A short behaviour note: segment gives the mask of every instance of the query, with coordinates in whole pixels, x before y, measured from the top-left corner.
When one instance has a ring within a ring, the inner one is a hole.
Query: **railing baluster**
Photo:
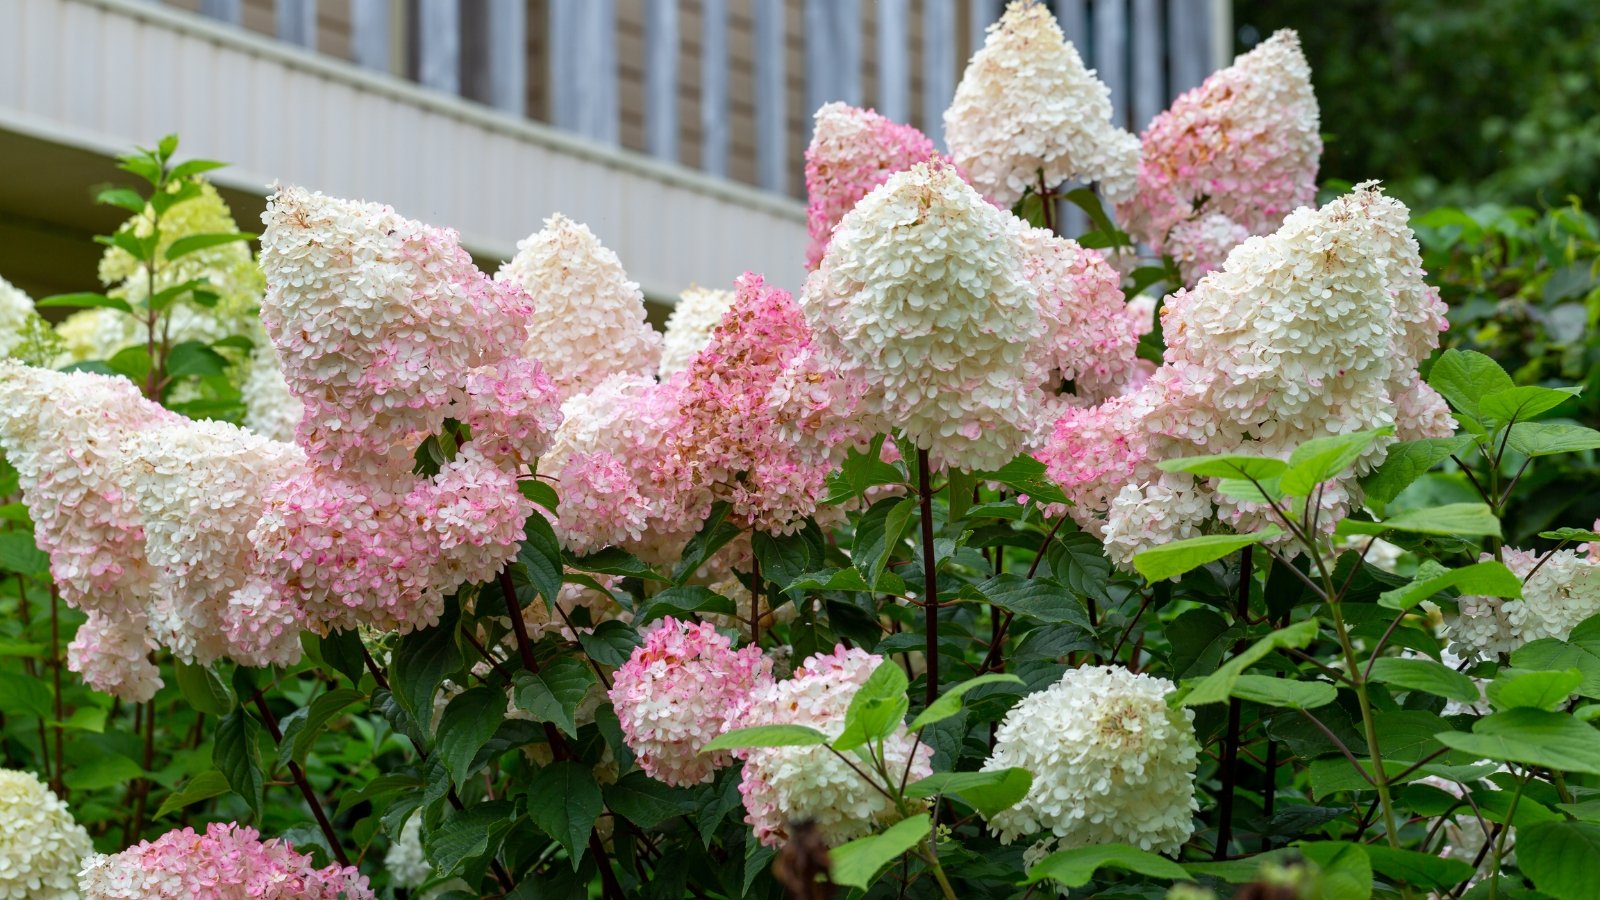
[[[523,0],[487,0],[484,41],[487,52],[487,102],[496,109],[519,116],[525,115],[527,92],[527,33],[526,6]]]
[[[1211,70],[1211,11],[1209,3],[1192,0],[1168,0],[1168,42],[1171,59],[1171,77],[1170,95],[1175,96],[1200,84]]]
[[[433,89],[452,94],[460,94],[460,48],[461,38],[459,5],[452,3],[425,2],[418,4],[418,64],[417,79],[420,84]]]
[[[646,21],[646,61],[645,109],[646,145],[652,155],[670,161],[678,160],[678,142],[677,87],[680,46],[678,19],[678,0],[647,0],[645,5]]]
[[[1089,30],[1086,23],[1086,13],[1085,0],[1058,0],[1056,7],[1057,18],[1067,40],[1072,43],[1086,64],[1092,66],[1089,42]]]
[[[312,50],[316,49],[317,19],[317,0],[277,0],[277,33],[280,40]]]
[[[806,0],[805,13],[806,26],[807,100],[811,112],[827,102],[842,101],[855,105],[861,104],[861,18],[858,0]]]
[[[351,0],[352,36],[352,48],[356,63],[362,67],[387,73],[392,67],[391,31],[389,0]]]
[[[922,130],[940,147],[944,147],[943,130],[943,113],[949,106],[955,91],[957,73],[955,12],[953,0],[923,0],[923,115]]]
[[[877,88],[876,107],[878,112],[896,122],[908,122],[910,99],[909,52],[909,0],[879,0],[877,7]]]
[[[202,15],[228,24],[239,25],[242,21],[242,0],[201,0],[199,11]]]
[[[788,136],[786,114],[785,47],[785,8],[783,0],[754,0],[755,84],[758,182],[767,189],[786,194],[788,181]]]
[[[1113,111],[1112,121],[1120,126],[1127,127],[1128,95],[1126,70],[1127,66],[1128,36],[1125,0],[1096,0],[1093,6],[1094,32],[1094,67],[1100,80],[1109,86]]]
[[[969,25],[970,41],[974,52],[983,46],[989,26],[999,19],[1003,0],[969,0]]]
[[[729,117],[728,90],[729,65],[727,0],[702,0],[701,96],[700,111],[702,139],[701,168],[710,174],[726,176],[728,171],[729,137],[728,121]]]
[[[1133,0],[1132,47],[1133,88],[1132,93],[1133,129],[1140,132],[1165,106],[1160,0]]]
[[[595,140],[614,145],[619,141],[618,87],[615,0],[550,0],[550,75],[554,124]]]

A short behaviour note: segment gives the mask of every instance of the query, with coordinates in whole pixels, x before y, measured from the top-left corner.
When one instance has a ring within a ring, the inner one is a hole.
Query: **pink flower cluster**
[[[753,692],[771,682],[771,661],[754,645],[735,652],[729,640],[708,623],[693,625],[667,617],[649,635],[617,672],[610,694],[627,743],[645,773],[669,785],[684,786],[710,781],[715,771],[732,763],[732,757],[726,750],[703,755],[699,750],[723,732]]]
[[[309,465],[271,490],[253,537],[272,588],[304,609],[308,625],[319,630],[367,625],[404,631],[436,622],[444,595],[468,578],[494,572],[513,555],[531,505],[516,488],[517,472],[544,450],[559,416],[554,386],[537,363],[520,355],[533,304],[517,285],[484,277],[452,233],[405,219],[386,206],[343,201],[291,187],[275,193],[264,216],[262,264],[269,284],[261,313],[282,361],[285,380],[307,408],[297,435]],[[412,475],[412,457],[419,440],[441,431],[450,418],[470,426],[472,440],[432,479]]]
[[[309,855],[300,853],[283,840],[260,840],[257,830],[234,823],[212,823],[203,835],[190,828],[171,831],[152,842],[146,841],[114,855],[94,855],[85,860],[79,886],[86,900],[153,900],[159,898],[191,900],[367,900],[374,897],[366,878],[354,867],[331,866],[316,870]]]
[[[806,267],[814,271],[820,263],[836,226],[857,202],[895,173],[940,155],[931,140],[912,126],[896,123],[869,109],[863,109],[833,101],[816,110],[813,137],[804,157],[809,241],[806,253]]]
[[[1157,251],[1172,254],[1191,285],[1207,272],[1221,267],[1229,251],[1249,236],[1272,233],[1290,211],[1313,202],[1320,154],[1319,110],[1297,34],[1284,29],[1176,100],[1170,109],[1155,118],[1142,137],[1142,154],[1136,194],[1118,206],[1125,228]]]

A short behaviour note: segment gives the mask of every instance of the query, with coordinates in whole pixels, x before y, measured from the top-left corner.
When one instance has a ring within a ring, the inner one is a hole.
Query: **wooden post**
[[[1171,61],[1171,83],[1169,93],[1174,96],[1199,85],[1211,70],[1211,11],[1207,3],[1190,0],[1168,0],[1168,44]]]
[[[728,172],[729,136],[728,78],[729,69],[727,0],[702,0],[701,94],[700,115],[702,136],[701,169],[711,174],[725,177]]]
[[[312,50],[316,50],[317,12],[317,0],[277,0],[277,33],[280,40]]]
[[[551,53],[550,58],[553,121],[556,125],[594,140],[614,145],[619,141],[619,120],[615,0],[549,0]]]
[[[390,9],[388,0],[350,0],[352,23],[352,48],[356,63],[365,68],[383,72],[391,71],[392,54],[391,50]]]
[[[1164,57],[1161,37],[1160,0],[1133,0],[1132,13],[1132,129],[1137,133],[1143,130],[1165,106]]]
[[[783,0],[753,0],[755,68],[755,85],[758,183],[764,188],[782,193],[788,191],[788,134],[786,118],[786,85],[785,7]]]
[[[228,24],[237,25],[241,24],[242,18],[242,0],[201,0],[199,11],[202,15]]]
[[[418,4],[418,58],[417,81],[424,86],[447,93],[460,95],[460,7],[452,3],[425,2]]]
[[[525,116],[527,92],[527,33],[526,6],[523,0],[487,0],[485,44],[487,52],[487,102],[496,109],[518,116]]]
[[[953,0],[923,0],[923,116],[922,129],[938,147],[944,148],[943,115],[954,98],[957,74],[955,13]]]
[[[1127,62],[1128,36],[1125,0],[1098,0],[1093,7],[1094,67],[1100,80],[1110,88],[1113,123],[1126,129],[1128,105]]]
[[[807,99],[810,113],[828,102],[841,101],[855,105],[861,104],[861,20],[858,0],[806,0],[805,13],[806,29]]]
[[[879,0],[877,8],[877,93],[875,104],[878,112],[893,121],[903,123],[908,121],[910,101],[909,52],[910,33],[909,22],[909,0]]]
[[[645,50],[646,145],[649,152],[656,157],[671,161],[678,160],[677,72],[680,47],[677,0],[652,0],[646,3]]]

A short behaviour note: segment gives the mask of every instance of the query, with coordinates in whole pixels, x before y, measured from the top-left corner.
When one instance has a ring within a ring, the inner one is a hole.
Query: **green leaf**
[[[800,725],[781,724],[757,726],[728,730],[702,747],[702,753],[724,750],[769,747],[800,746],[815,746],[828,744],[828,737],[817,729]]]
[[[228,793],[232,789],[225,775],[214,769],[200,773],[191,778],[179,789],[168,795],[156,813],[156,818],[163,818],[171,813],[197,803]]]
[[[1372,662],[1370,679],[1402,690],[1420,691],[1464,703],[1476,703],[1481,699],[1478,690],[1471,678],[1431,659],[1385,657]]]
[[[43,574],[49,570],[49,556],[38,549],[31,534],[22,531],[0,533],[0,568],[17,573],[29,575]]]
[[[634,618],[636,626],[641,627],[655,620],[669,615],[681,619],[687,619],[696,613],[712,613],[733,614],[736,609],[732,600],[700,585],[678,585],[664,590],[652,596],[641,605]]]
[[[537,673],[525,670],[517,671],[513,678],[514,686],[513,698],[517,707],[530,713],[537,721],[553,723],[573,738],[577,737],[576,709],[592,685],[596,683],[596,677],[588,665],[572,657],[562,657],[551,661]]]
[[[135,345],[121,349],[105,362],[115,371],[138,384],[146,383],[150,369],[150,358],[147,346]]]
[[[620,621],[610,620],[599,624],[590,632],[579,632],[579,643],[590,658],[603,665],[618,667],[626,663],[635,649],[642,644],[636,631],[632,626]]]
[[[1509,448],[1530,457],[1540,457],[1570,452],[1600,449],[1600,431],[1571,423],[1517,423],[1508,429],[1507,444]]]
[[[1402,512],[1381,522],[1362,521],[1348,518],[1340,521],[1335,533],[1343,537],[1352,534],[1379,535],[1392,531],[1449,536],[1478,537],[1488,536],[1499,537],[1501,533],[1500,522],[1485,503],[1453,503]]]
[[[532,511],[525,523],[525,538],[518,551],[517,558],[526,569],[530,582],[551,608],[556,603],[563,581],[563,567],[560,545],[548,520],[537,511]]]
[[[452,877],[474,859],[481,859],[496,853],[514,823],[514,806],[508,801],[488,801],[453,813],[436,827],[424,833],[423,847],[437,877]],[[569,762],[554,765],[574,765]]]
[[[910,704],[906,692],[909,683],[906,674],[895,661],[884,659],[851,698],[846,714],[843,731],[831,746],[836,750],[847,751],[887,736],[903,723]]]
[[[1449,747],[1483,758],[1549,768],[1560,771],[1600,775],[1600,736],[1593,727],[1564,714],[1526,707],[1519,707],[1487,716],[1474,723],[1472,733],[1448,731],[1435,735],[1439,741]]]
[[[1585,677],[1578,668],[1555,671],[1537,671],[1506,669],[1499,672],[1486,688],[1487,697],[1496,709],[1505,710],[1520,707],[1554,710],[1563,704],[1582,683]]]
[[[478,752],[488,741],[505,718],[505,695],[502,689],[486,686],[480,686],[466,691],[452,699],[446,707],[440,719],[435,750],[459,789],[471,772],[471,765]]]
[[[1096,230],[1109,237],[1121,236],[1119,243],[1127,243],[1126,235],[1116,228],[1105,211],[1098,194],[1089,187],[1081,187],[1065,193],[1064,198],[1080,208],[1088,215]]]
[[[681,584],[692,575],[718,550],[741,533],[741,529],[727,520],[732,506],[726,501],[719,501],[713,505],[710,513],[697,533],[688,541],[672,574],[672,583]]]
[[[1166,472],[1184,472],[1200,477],[1250,479],[1263,482],[1278,478],[1288,469],[1288,463],[1276,458],[1241,454],[1218,454],[1166,460],[1159,463],[1157,467]]]
[[[103,753],[83,763],[72,766],[68,769],[63,779],[67,786],[79,791],[97,791],[125,784],[144,777],[146,772],[135,761],[118,753]]]
[[[1420,565],[1415,579],[1403,587],[1383,592],[1379,598],[1379,605],[1404,612],[1447,588],[1457,588],[1464,594],[1509,598],[1521,597],[1522,580],[1500,562],[1486,561],[1454,569],[1447,569],[1432,560],[1426,560]]]
[[[1563,388],[1551,388],[1535,386],[1521,386],[1495,392],[1482,397],[1479,401],[1479,416],[1485,426],[1491,429],[1510,422],[1524,422],[1535,418],[1557,407],[1581,393],[1582,389],[1577,387]]]
[[[259,742],[261,726],[241,708],[236,708],[220,720],[214,735],[213,764],[226,778],[232,790],[241,796],[253,810],[259,813],[262,799],[263,779]]]
[[[1435,466],[1454,455],[1464,452],[1473,445],[1474,439],[1471,434],[1398,442],[1388,446],[1383,464],[1360,481],[1368,503],[1383,505],[1393,501],[1402,491]]]
[[[210,282],[204,278],[189,280],[166,288],[151,296],[147,302],[150,308],[158,312],[163,310],[184,294],[209,286]]]
[[[1386,426],[1381,428],[1341,435],[1317,438],[1304,442],[1291,453],[1288,471],[1280,478],[1279,485],[1286,494],[1298,497],[1306,497],[1320,484],[1343,474],[1377,439],[1393,434],[1393,426]]]
[[[931,819],[925,814],[900,821],[879,834],[858,838],[828,851],[832,882],[841,886],[867,889],[884,867],[926,838],[931,831]]]
[[[1595,896],[1594,860],[1600,856],[1600,825],[1581,822],[1556,821],[1518,829],[1516,836],[1517,867],[1540,891],[1560,900],[1586,900]]]
[[[176,680],[183,696],[198,711],[217,716],[224,716],[233,710],[236,701],[230,688],[209,666],[192,664],[174,661]]]
[[[1560,541],[1588,541],[1593,542],[1600,541],[1600,532],[1585,529],[1571,528],[1563,528],[1540,532],[1538,537]]]
[[[1373,869],[1365,845],[1341,841],[1301,841],[1296,845],[1307,858],[1319,867],[1319,897],[1323,900],[1369,900],[1373,892]]]
[[[214,247],[253,239],[257,235],[247,232],[200,234],[184,236],[173,241],[168,247],[165,254],[167,261],[175,260],[189,254]]]
[[[1172,542],[1138,554],[1133,559],[1134,568],[1152,584],[1176,577],[1202,565],[1222,558],[1237,550],[1275,538],[1282,534],[1281,528],[1270,526],[1262,531],[1237,535],[1208,535]]]
[[[1396,882],[1434,890],[1447,890],[1471,877],[1475,870],[1465,861],[1412,850],[1395,849],[1379,844],[1363,845],[1373,870]]]
[[[227,163],[201,159],[193,159],[177,165],[169,172],[169,180],[180,181],[210,171],[227,166]]]
[[[172,377],[221,375],[225,373],[230,364],[228,359],[204,343],[197,341],[185,341],[174,346],[170,351],[167,358],[167,373]]]
[[[174,155],[179,143],[179,136],[175,133],[164,135],[157,144],[156,153],[158,159],[164,161],[169,160]]]
[[[78,292],[50,296],[33,302],[36,308],[109,308],[132,314],[132,308],[126,301],[91,292]]]
[[[53,694],[44,681],[30,677],[20,672],[0,672],[0,712],[16,715],[30,715],[40,719],[52,719]]]
[[[997,471],[974,473],[983,481],[993,481],[1004,485],[1021,495],[1026,495],[1030,501],[1041,504],[1068,503],[1065,493],[1049,478],[1045,465],[1032,457],[1025,454],[1017,457]]]
[[[584,557],[569,561],[571,567],[579,570],[604,574],[608,574],[666,583],[668,579],[657,572],[650,566],[632,554],[620,548],[610,547]]]
[[[322,660],[332,666],[354,684],[358,686],[365,672],[365,649],[358,631],[352,629],[332,631],[318,639],[318,649]]]
[[[908,496],[901,498],[889,498],[874,504],[858,521],[851,550],[852,564],[862,575],[867,584],[876,584],[893,554],[900,545],[912,515],[917,509],[917,498]]]
[[[764,579],[785,589],[795,580],[825,565],[825,541],[821,530],[808,519],[803,528],[794,534],[777,536],[758,531],[751,536],[752,550]]]
[[[1428,384],[1441,394],[1455,409],[1475,419],[1479,417],[1479,400],[1492,394],[1515,387],[1511,378],[1494,360],[1482,353],[1452,349],[1445,352],[1435,361],[1428,375]]]
[[[109,188],[99,192],[96,196],[96,203],[118,207],[138,215],[143,213],[147,205],[146,199],[136,191],[126,188]]]
[[[304,763],[317,738],[333,718],[349,707],[366,699],[366,695],[358,690],[347,688],[338,688],[321,695],[307,708],[307,712],[295,734],[291,735],[285,732],[285,741],[290,753],[290,757],[298,763]]]
[[[1257,675],[1240,674],[1236,679],[1229,695],[1243,700],[1270,706],[1300,709],[1311,709],[1331,703],[1337,699],[1338,688],[1330,683],[1313,680],[1298,680]]]
[[[1226,701],[1231,695],[1240,676],[1247,668],[1278,649],[1287,647],[1304,648],[1316,638],[1318,631],[1317,619],[1309,619],[1273,632],[1257,641],[1225,663],[1213,673],[1195,682],[1188,682],[1170,697],[1168,702],[1181,701],[1184,706],[1196,706]]]
[[[963,696],[972,689],[989,684],[1024,684],[1023,680],[1014,675],[990,673],[970,679],[948,688],[912,721],[910,729],[914,731],[956,715],[961,709]]]
[[[602,792],[606,808],[642,828],[650,829],[673,817],[689,813],[695,807],[692,791],[672,788],[637,771],[627,774],[614,783],[603,787]]]
[[[1113,868],[1162,879],[1175,880],[1189,880],[1189,875],[1181,866],[1161,856],[1123,844],[1103,844],[1062,851],[1052,854],[1027,870],[1026,884],[1035,884],[1045,880],[1052,880],[1071,888],[1082,887],[1088,883],[1100,868]]]
[[[985,601],[1020,616],[1049,624],[1071,624],[1087,632],[1093,632],[1083,602],[1057,581],[1046,578],[1029,579],[1013,573],[1003,573],[990,578],[973,588]]]
[[[1026,769],[1014,767],[991,771],[973,772],[951,772],[937,773],[910,784],[905,790],[908,797],[929,797],[940,794],[957,796],[981,813],[986,819],[1014,805],[1026,796],[1033,783],[1032,775]]]
[[[392,655],[390,679],[395,699],[422,731],[424,737],[431,737],[433,699],[441,681],[464,668],[464,659],[457,643],[459,611],[455,601],[449,601],[438,624],[432,627],[415,631],[401,637]]]
[[[587,840],[603,808],[603,796],[589,765],[572,761],[560,761],[536,770],[528,786],[528,816],[538,828],[562,844],[570,856],[575,871],[587,847]]]

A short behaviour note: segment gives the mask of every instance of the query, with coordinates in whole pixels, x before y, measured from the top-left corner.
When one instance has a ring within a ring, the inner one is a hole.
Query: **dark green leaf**
[[[1186,682],[1168,702],[1180,700],[1186,707],[1224,702],[1231,696],[1239,676],[1249,667],[1276,650],[1285,647],[1303,648],[1314,640],[1318,632],[1317,619],[1309,619],[1273,632],[1262,638],[1226,662],[1215,672],[1196,682]]]
[[[548,663],[537,674],[523,669],[514,675],[514,701],[517,706],[533,715],[537,721],[553,723],[571,736],[577,736],[576,709],[589,689],[597,680],[589,665],[571,657],[561,657]]]
[[[579,570],[661,582],[665,582],[669,580],[658,573],[654,569],[632,554],[619,548],[611,547],[571,561],[571,567]]]
[[[1087,632],[1093,632],[1083,602],[1065,587],[1052,579],[1040,578],[1029,579],[1013,573],[1002,573],[974,586],[973,590],[985,601],[1020,616],[1051,624],[1071,624]]]
[[[43,574],[49,570],[49,556],[38,549],[31,534],[20,531],[0,532],[0,569],[28,575]]]
[[[201,773],[191,778],[179,789],[168,795],[156,813],[156,818],[163,818],[171,813],[197,803],[228,793],[232,789],[225,775],[219,771],[213,769]]]
[[[692,792],[668,786],[647,776],[641,772],[635,771],[602,788],[605,806],[614,813],[645,829],[654,828],[667,819],[690,812],[693,808]]]
[[[731,506],[725,501],[720,501],[713,505],[711,512],[699,531],[686,544],[679,562],[674,568],[672,575],[673,584],[682,584],[718,550],[740,534],[741,529],[727,520]]]
[[[185,663],[174,660],[176,680],[183,696],[197,711],[222,717],[232,711],[235,705],[235,698],[228,686],[209,666]]]
[[[1472,733],[1448,731],[1438,734],[1437,739],[1447,746],[1487,759],[1544,767],[1556,770],[1600,775],[1600,737],[1593,727],[1564,714],[1526,707],[1519,707],[1487,716],[1475,722]]]
[[[1028,869],[1025,884],[1033,884],[1047,880],[1055,881],[1067,887],[1081,887],[1087,884],[1100,868],[1114,868],[1162,879],[1177,880],[1189,880],[1189,874],[1178,864],[1156,854],[1123,844],[1103,844],[1062,851],[1052,854]]]
[[[1445,352],[1435,361],[1428,375],[1428,383],[1457,410],[1477,419],[1480,399],[1515,386],[1509,375],[1492,358],[1477,352],[1451,349]]]
[[[518,560],[525,567],[530,581],[549,607],[556,603],[563,582],[562,573],[563,569],[560,545],[548,520],[539,512],[533,511],[525,522],[525,538],[518,551]]]
[[[639,628],[666,615],[686,620],[696,613],[710,613],[733,614],[735,610],[733,601],[703,586],[697,585],[678,585],[659,592],[644,602],[636,613],[634,620]]]
[[[442,681],[463,668],[464,659],[457,643],[459,609],[452,599],[446,606],[438,624],[433,627],[414,631],[401,637],[392,655],[390,680],[395,699],[426,737],[430,737],[434,695]]]
[[[185,341],[173,347],[167,356],[167,373],[172,377],[222,375],[230,364],[228,359],[202,342],[196,341]]]
[[[569,760],[550,764],[536,771],[528,786],[528,815],[535,825],[563,845],[571,858],[575,870],[586,849],[588,838],[603,808],[603,796],[588,765]]]
[[[1014,675],[991,673],[975,677],[950,687],[912,721],[910,728],[914,731],[956,715],[961,709],[963,696],[970,690],[984,685],[1006,683],[1023,685],[1023,680]]]
[[[995,472],[977,473],[981,480],[994,481],[1004,485],[1016,492],[1027,496],[1030,501],[1042,504],[1066,503],[1067,499],[1061,489],[1050,480],[1045,465],[1029,455],[1021,455]]]
[[[1383,463],[1361,481],[1366,500],[1382,505],[1393,501],[1402,491],[1435,466],[1454,455],[1462,453],[1473,445],[1474,439],[1470,434],[1399,442],[1389,446]]]
[[[466,691],[450,700],[440,719],[435,750],[459,789],[471,773],[471,765],[478,752],[491,737],[504,719],[506,705],[504,692],[498,688],[480,686]]]
[[[338,688],[321,695],[307,708],[306,714],[295,734],[291,736],[286,730],[284,742],[289,749],[290,757],[299,763],[304,763],[317,738],[332,719],[348,707],[367,699],[363,692],[348,688]]]
[[[624,664],[641,642],[637,632],[632,626],[620,621],[613,620],[600,623],[590,632],[579,632],[579,642],[588,656],[602,665],[617,667]]]
[[[1468,704],[1479,702],[1480,698],[1478,690],[1471,678],[1431,659],[1385,657],[1372,662],[1370,676],[1372,680],[1400,690],[1416,690]]]
[[[1516,844],[1517,866],[1540,891],[1559,900],[1586,900],[1595,896],[1595,876],[1591,867],[1600,855],[1600,825],[1581,822],[1565,822],[1559,821],[1540,824],[1518,830]]]
[[[214,736],[213,761],[215,766],[226,778],[233,791],[241,796],[253,810],[259,812],[261,808],[263,777],[259,744],[260,725],[241,708],[236,708],[220,720]]]
[[[912,514],[917,510],[917,500],[913,497],[883,499],[872,506],[858,521],[851,551],[852,562],[867,584],[875,584],[895,551],[899,548]]]
[[[433,829],[424,834],[423,847],[437,877],[450,877],[466,867],[472,860],[487,857],[497,852],[513,823],[514,806],[508,801],[489,801],[455,812]],[[570,763],[559,763],[555,765],[574,765]]]
[[[351,681],[352,685],[359,685],[365,669],[364,647],[358,632],[354,629],[331,631],[319,639],[319,649],[322,659]]]

